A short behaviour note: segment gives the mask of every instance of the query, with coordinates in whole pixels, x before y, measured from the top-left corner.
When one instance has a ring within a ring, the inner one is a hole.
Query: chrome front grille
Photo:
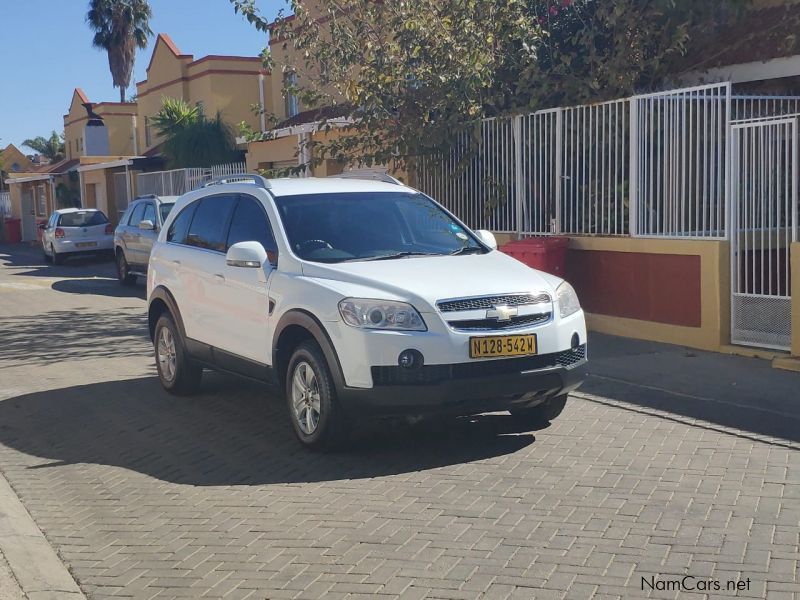
[[[529,293],[522,293],[520,294],[512,294],[478,297],[444,300],[437,302],[437,306],[441,312],[451,312],[488,309],[498,305],[511,306],[520,306],[534,304],[550,303],[552,301],[550,295],[546,293],[531,294]]]
[[[496,319],[480,319],[458,320],[448,321],[448,325],[453,328],[460,331],[488,331],[505,330],[522,328],[540,324],[546,322],[550,319],[552,313],[546,312],[544,313],[535,314],[513,317],[507,321],[499,321]]]

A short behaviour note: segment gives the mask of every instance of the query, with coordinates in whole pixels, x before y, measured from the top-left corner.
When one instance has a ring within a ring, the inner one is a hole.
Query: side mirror
[[[267,253],[263,246],[260,242],[251,241],[237,243],[231,246],[228,250],[226,256],[226,262],[228,266],[246,268],[261,268],[268,260]]]
[[[38,229],[43,231],[47,229],[47,224],[45,223],[41,223],[39,224],[38,225]]]
[[[475,232],[481,242],[482,242],[492,250],[497,250],[497,242],[495,237],[491,231],[485,230],[477,230]]]
[[[149,220],[143,220],[139,222],[138,227],[139,229],[144,230],[154,230],[155,228],[153,221]]]

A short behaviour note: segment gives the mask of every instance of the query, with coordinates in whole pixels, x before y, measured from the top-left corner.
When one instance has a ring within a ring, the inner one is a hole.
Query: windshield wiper
[[[413,251],[404,251],[396,253],[366,257],[359,257],[348,259],[341,262],[362,261],[368,261],[387,260],[396,259],[414,256],[442,256],[440,253],[436,253]]]
[[[452,256],[463,255],[475,253],[483,253],[483,248],[475,247],[471,247],[467,246],[469,247],[464,247],[454,251],[449,254]]]

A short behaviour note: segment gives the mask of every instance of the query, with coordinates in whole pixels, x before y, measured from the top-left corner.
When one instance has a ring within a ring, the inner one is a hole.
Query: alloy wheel
[[[302,432],[307,435],[313,434],[319,425],[321,405],[319,386],[314,370],[308,362],[300,361],[295,367],[292,379],[292,398],[293,418]]]
[[[171,331],[166,327],[162,327],[159,334],[157,348],[157,356],[162,376],[168,381],[172,381],[175,377],[176,371],[176,354],[175,341]]]

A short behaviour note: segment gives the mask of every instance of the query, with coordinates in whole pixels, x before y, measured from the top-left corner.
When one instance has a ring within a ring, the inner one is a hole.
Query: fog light
[[[401,352],[398,358],[398,365],[404,368],[420,368],[423,364],[423,356],[418,350],[408,349]]]
[[[580,338],[578,334],[579,333],[574,333],[571,339],[571,347],[573,350],[578,348],[580,344]]]

